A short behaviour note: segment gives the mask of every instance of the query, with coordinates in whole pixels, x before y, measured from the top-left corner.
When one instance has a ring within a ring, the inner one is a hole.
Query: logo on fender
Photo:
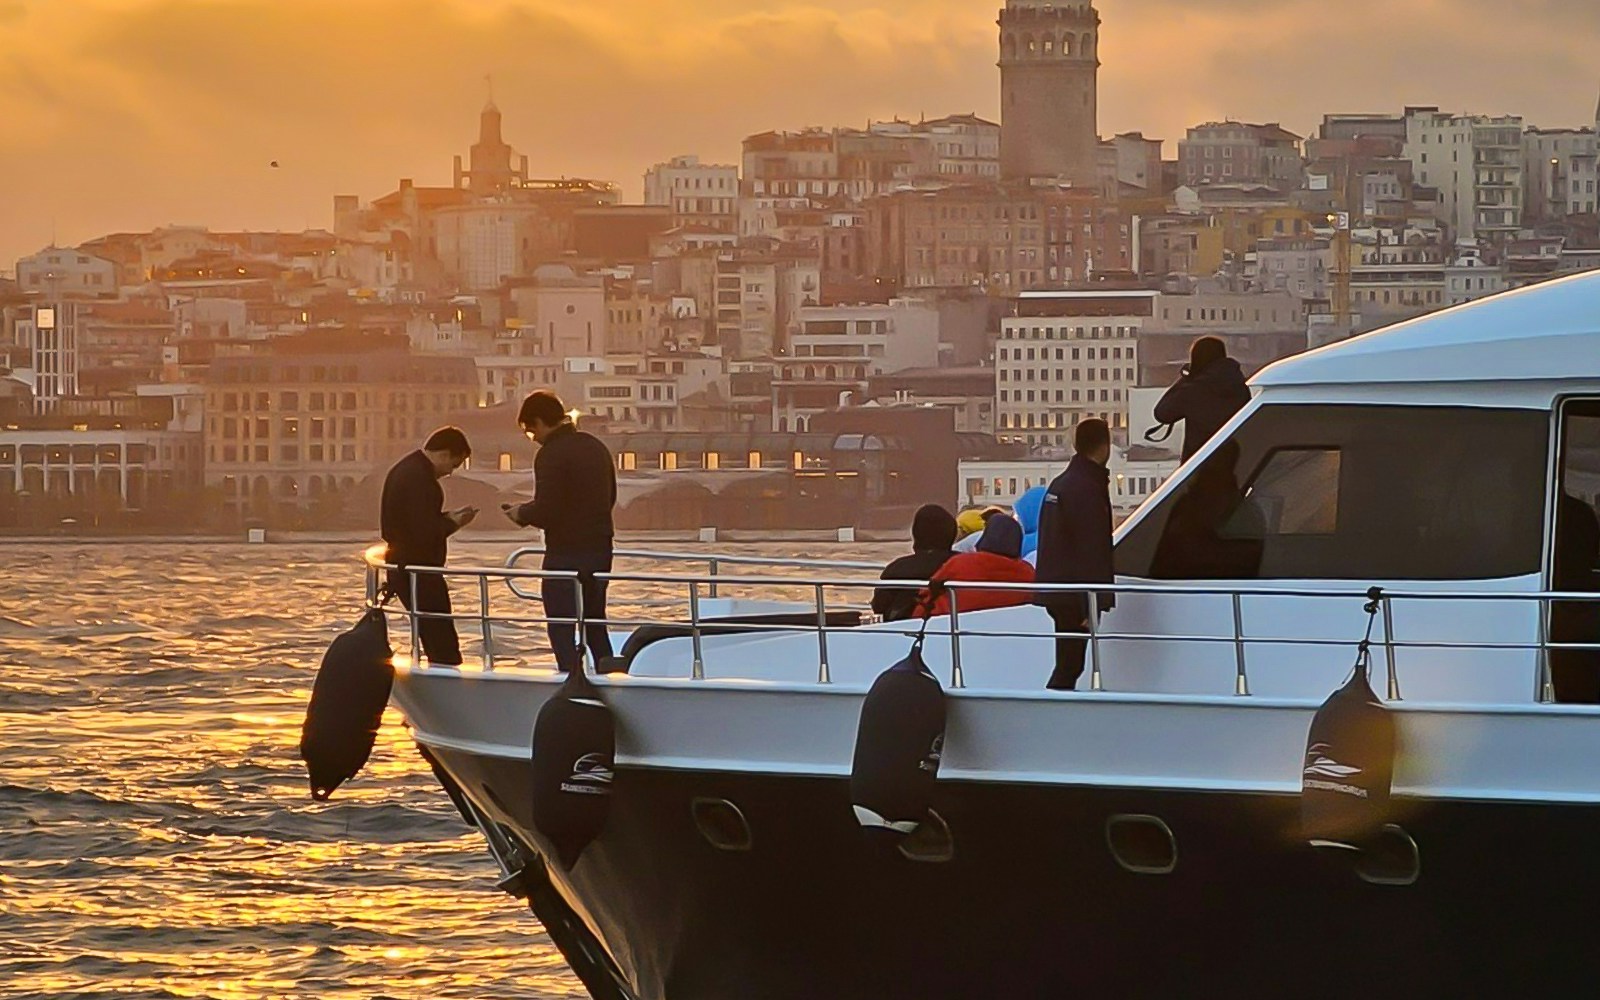
[[[589,753],[580,757],[574,762],[571,775],[560,786],[562,791],[581,794],[602,795],[609,794],[614,774],[610,756],[602,753]]]

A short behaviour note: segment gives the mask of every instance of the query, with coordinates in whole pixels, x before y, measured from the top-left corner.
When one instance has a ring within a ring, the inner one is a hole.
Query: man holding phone
[[[463,465],[472,453],[465,434],[456,426],[435,430],[422,447],[399,460],[386,475],[381,502],[381,534],[387,545],[387,561],[398,568],[389,572],[388,586],[408,610],[449,615],[452,610],[446,581],[440,574],[416,573],[414,609],[412,574],[404,571],[409,566],[444,567],[449,537],[475,519],[479,509],[469,506],[450,511],[443,511],[444,494],[439,481]],[[419,639],[430,666],[459,666],[462,660],[456,628],[451,618],[418,618]]]
[[[617,497],[615,468],[610,451],[595,436],[579,431],[557,394],[540,390],[526,398],[519,413],[519,426],[539,446],[534,465],[534,499],[523,505],[502,504],[502,509],[514,524],[542,528],[545,542],[544,570],[577,572],[578,586],[569,579],[542,580],[542,594],[553,653],[562,673],[582,667],[574,620],[578,617],[577,594],[581,587],[585,639],[598,665],[612,657],[613,649],[605,620],[607,581],[596,576],[613,570],[613,510]]]

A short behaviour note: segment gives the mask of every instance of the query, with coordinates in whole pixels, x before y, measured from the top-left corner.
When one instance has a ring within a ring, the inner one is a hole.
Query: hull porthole
[[[1166,822],[1156,816],[1146,815],[1119,814],[1108,817],[1105,830],[1107,845],[1115,861],[1127,872],[1144,875],[1167,875],[1175,870],[1177,859],[1177,847],[1174,834]]]
[[[1415,839],[1399,825],[1388,824],[1356,855],[1355,868],[1360,879],[1370,884],[1388,886],[1407,886],[1415,884],[1420,876],[1420,851]]]
[[[701,836],[712,846],[722,851],[739,852],[751,851],[753,845],[753,836],[749,822],[741,810],[729,800],[718,798],[694,798],[691,803],[691,814]]]
[[[945,863],[953,860],[955,852],[952,832],[947,823],[937,812],[930,809],[927,818],[897,845],[897,849],[902,856],[912,861],[928,863]]]

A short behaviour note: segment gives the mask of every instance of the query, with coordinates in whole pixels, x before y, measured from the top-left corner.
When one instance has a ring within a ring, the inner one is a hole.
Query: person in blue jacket
[[[1025,558],[1035,553],[1038,547],[1038,538],[1040,517],[1047,493],[1047,488],[1043,485],[1031,488],[1016,500],[1012,513],[1024,532],[1022,554]]]
[[[1075,453],[1066,470],[1050,484],[1041,511],[1036,579],[1038,583],[1083,584],[1111,583],[1114,579],[1112,535],[1113,524],[1107,464],[1112,450],[1108,423],[1095,417],[1078,423],[1074,436]],[[1083,592],[1039,592],[1034,602],[1048,610],[1057,632],[1055,668],[1047,686],[1054,690],[1073,690],[1084,669],[1090,613],[1088,595]],[[1114,607],[1115,599],[1111,592],[1098,593],[1098,611],[1102,614]]]

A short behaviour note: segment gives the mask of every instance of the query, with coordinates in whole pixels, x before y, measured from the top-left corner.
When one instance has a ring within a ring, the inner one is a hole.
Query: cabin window
[[[1600,593],[1600,514],[1596,513],[1600,495],[1600,400],[1570,400],[1563,404],[1550,579],[1550,589],[1561,592],[1587,594]],[[1562,703],[1600,704],[1600,653],[1584,649],[1551,649],[1548,654],[1555,699]],[[1564,645],[1600,644],[1600,603],[1584,600],[1551,602],[1548,620],[1550,641]]]
[[[1137,578],[1175,580],[1319,579],[1356,581],[1502,579],[1539,571],[1549,430],[1548,414],[1530,410],[1393,406],[1271,405],[1261,408],[1157,506],[1149,510],[1121,539],[1116,552],[1118,574]]]
[[[1272,535],[1334,535],[1338,525],[1340,451],[1333,449],[1281,449],[1270,455],[1247,489],[1250,505],[1260,514],[1263,532]]]

